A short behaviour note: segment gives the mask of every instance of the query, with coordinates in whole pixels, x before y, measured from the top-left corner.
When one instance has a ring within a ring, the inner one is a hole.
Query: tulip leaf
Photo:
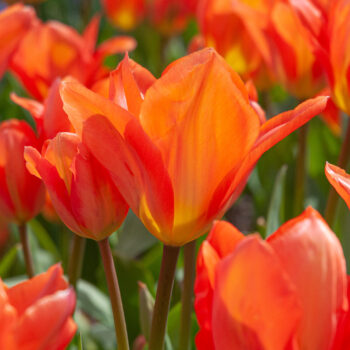
[[[284,164],[279,171],[276,177],[268,210],[266,226],[266,237],[270,236],[274,232],[276,231],[283,221],[283,206],[284,192],[286,179],[287,169],[288,167]]]

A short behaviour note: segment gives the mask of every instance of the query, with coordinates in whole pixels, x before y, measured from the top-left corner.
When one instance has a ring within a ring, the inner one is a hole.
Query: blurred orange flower
[[[345,172],[345,170],[338,167],[327,162],[325,168],[325,173],[328,180],[338,193],[344,200],[349,208],[350,210],[350,175]]]
[[[106,41],[96,48],[96,43],[99,23],[99,19],[96,17],[92,19],[82,36],[71,27],[55,21],[51,21],[44,23],[38,20],[36,22],[24,37],[12,58],[10,65],[10,69],[20,80],[29,93],[34,97],[41,101],[47,96],[50,87],[56,79],[71,75],[87,86],[91,86],[100,79],[108,75],[108,70],[103,66],[103,62],[106,57],[113,54],[132,50],[136,47],[136,42],[133,38],[125,36],[114,37]]]
[[[19,224],[26,222],[38,214],[44,205],[45,191],[44,184],[38,179],[27,171],[23,154],[25,146],[39,147],[39,142],[34,132],[28,124],[22,121],[14,120],[5,121],[0,124],[0,212],[7,220],[15,222]]]
[[[0,77],[7,68],[10,59],[12,55],[16,49],[20,41],[26,33],[27,33],[35,18],[35,14],[33,10],[29,7],[23,6],[22,4],[18,4],[6,8],[0,12]]]
[[[34,147],[25,147],[25,157],[27,161],[27,166],[31,173],[41,178],[45,184],[55,210],[61,219],[72,231],[81,236],[101,241],[115,231],[121,224],[127,213],[128,207],[113,183],[111,177],[104,168],[99,165],[97,161],[80,141],[77,135],[70,133],[60,133],[54,138],[46,142],[42,151],[42,156]]]
[[[113,24],[117,27],[123,30],[128,31],[132,30],[146,15],[146,4],[145,0],[123,0],[119,1],[111,0],[101,0],[107,15]]]
[[[54,265],[45,272],[27,281],[22,282],[10,288],[9,288],[0,280],[0,318],[2,321],[0,325],[0,348],[5,350],[28,350],[49,349],[56,350],[65,349],[75,334],[77,327],[72,318],[75,307],[76,299],[73,288],[69,288],[67,283],[64,278],[62,268],[58,265]]]
[[[349,334],[344,331],[350,326],[348,307],[346,264],[340,243],[318,212],[308,207],[300,216],[287,222],[265,241],[257,234],[246,237],[230,224],[222,221],[216,222],[206,241],[201,246],[197,262],[197,273],[195,285],[195,307],[200,329],[196,339],[197,350],[229,350],[234,349],[257,350],[284,350],[291,349],[346,350],[345,343]]]
[[[175,61],[163,73],[162,77],[157,80],[145,69],[126,58],[111,75],[110,101],[87,89],[76,81],[69,79],[62,83],[61,94],[65,109],[75,129],[91,152],[111,174],[114,182],[132,209],[140,218],[151,233],[168,245],[179,246],[197,238],[208,230],[213,220],[221,216],[235,200],[243,188],[250,172],[258,159],[264,152],[324,109],[328,98],[320,97],[303,103],[294,110],[283,113],[261,124],[259,116],[251,106],[246,88],[238,76],[213,49],[205,49]]]

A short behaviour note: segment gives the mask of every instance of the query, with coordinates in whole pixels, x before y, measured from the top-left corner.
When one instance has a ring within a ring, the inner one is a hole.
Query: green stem
[[[23,223],[18,226],[22,248],[24,256],[27,274],[30,279],[34,276],[34,268],[31,254],[29,244],[28,236],[26,227],[26,223]]]
[[[300,215],[304,208],[305,188],[306,163],[307,149],[307,144],[308,124],[306,124],[299,129],[298,138],[298,151],[296,169],[295,187],[294,208],[294,216]]]
[[[174,281],[176,266],[180,248],[164,245],[161,267],[156,296],[155,304],[153,312],[152,322],[149,346],[149,350],[163,350],[165,336],[166,330],[167,318],[169,310],[170,302]]]
[[[190,347],[191,325],[191,320],[193,305],[193,295],[195,275],[196,251],[196,241],[192,241],[184,246],[184,279],[182,295],[181,323],[180,331],[179,350],[188,350]]]
[[[113,314],[115,326],[116,335],[117,339],[118,350],[129,350],[129,345],[126,325],[122,301],[117,277],[112,254],[109,243],[108,238],[106,238],[98,242],[103,263],[109,291]]]
[[[332,186],[330,186],[329,197],[326,205],[325,214],[325,218],[328,224],[332,227],[333,226],[336,212],[339,196],[335,190]],[[346,169],[350,159],[350,123],[348,120],[348,124],[344,140],[341,149],[337,165],[341,168]]]
[[[86,240],[86,239],[75,234],[73,234],[72,240],[71,245],[72,243],[71,249],[68,268],[68,275],[69,283],[75,288],[76,288],[76,284],[81,275],[82,266],[84,255]]]

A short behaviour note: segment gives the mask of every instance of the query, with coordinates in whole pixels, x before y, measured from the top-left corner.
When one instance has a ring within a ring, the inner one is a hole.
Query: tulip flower
[[[327,162],[325,168],[325,173],[328,180],[338,193],[344,200],[349,208],[350,210],[350,175],[348,174],[342,169],[338,167]]]
[[[72,231],[81,236],[99,241],[107,237],[119,227],[125,218],[128,208],[124,200],[106,170],[100,166],[84,145],[81,144],[78,136],[71,133],[60,133],[54,138],[46,142],[41,155],[34,147],[26,147],[25,152],[25,157],[27,161],[27,166],[31,173],[42,179],[45,184],[53,205],[60,218]]]
[[[208,237],[201,246],[197,262],[197,273],[195,285],[195,307],[200,328],[196,338],[197,350],[229,350],[234,349],[257,350],[315,349],[322,350],[346,350],[342,345],[346,338],[345,330],[348,325],[348,305],[346,265],[340,242],[317,211],[309,207],[300,216],[287,222],[265,241],[257,234],[245,236],[230,224],[222,221],[216,222]]]
[[[72,318],[75,307],[76,299],[75,294],[73,289],[69,287],[63,276],[63,272],[60,265],[54,265],[45,272],[27,281],[22,282],[10,288],[8,287],[0,280],[0,316],[2,321],[0,325],[0,348],[8,350],[16,350],[20,349],[27,350],[50,349],[54,350],[65,349],[75,334],[77,327]]]
[[[128,349],[128,340],[122,302],[112,255],[109,244],[108,237],[121,225],[128,211],[128,207],[112,180],[110,175],[98,162],[85,146],[80,142],[80,138],[74,133],[58,133],[54,139],[46,141],[41,154],[33,147],[26,147],[25,152],[25,157],[27,161],[27,166],[31,173],[42,179],[45,184],[55,210],[65,225],[78,235],[98,241],[108,283],[116,329],[118,348],[123,349]],[[79,274],[79,268],[84,249],[84,241],[74,236],[73,252],[69,268],[69,277],[71,282],[75,284]]]
[[[22,40],[11,60],[10,65],[10,69],[19,79],[28,92],[35,98],[41,101],[47,96],[49,88],[57,78],[62,78],[68,75],[75,77],[84,84],[91,87],[94,83],[108,74],[108,70],[103,67],[103,60],[108,56],[117,53],[133,50],[136,45],[135,40],[130,37],[122,36],[109,39],[95,49],[99,22],[96,16],[86,29],[83,35],[78,34],[74,29],[61,23],[53,21],[43,23],[38,20],[36,23]]]
[[[144,17],[146,13],[146,5],[145,0],[126,0],[122,1],[108,0],[101,0],[103,6],[108,17],[115,26],[125,31],[129,31],[133,29]]]
[[[28,221],[39,213],[44,203],[45,195],[45,189],[42,181],[38,179],[27,171],[23,154],[25,146],[39,147],[38,139],[29,125],[22,121],[11,120],[0,123],[0,185],[0,213],[10,221],[22,224]]]
[[[180,246],[197,238],[208,230],[213,220],[221,216],[232,204],[242,190],[252,168],[263,153],[286,136],[324,109],[327,103],[326,96],[304,102],[294,110],[283,113],[261,124],[259,116],[251,106],[246,88],[238,76],[213,49],[206,49],[187,56],[171,64],[165,71],[160,79],[155,80],[148,71],[126,58],[111,76],[110,101],[96,94],[75,81],[67,78],[62,84],[61,94],[65,110],[73,126],[89,150],[111,174],[114,182],[134,212],[138,215],[150,232],[167,245]]]
[[[7,68],[7,66],[12,55],[15,51],[21,40],[27,32],[32,24],[32,23],[35,18],[35,14],[33,10],[29,7],[23,6],[22,4],[18,4],[9,7],[0,12],[0,77]]]

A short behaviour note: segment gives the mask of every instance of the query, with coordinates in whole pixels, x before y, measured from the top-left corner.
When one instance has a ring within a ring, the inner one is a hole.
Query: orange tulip
[[[73,289],[69,287],[63,276],[62,268],[58,265],[54,265],[45,272],[29,280],[9,288],[0,280],[0,317],[2,321],[0,324],[0,348],[5,350],[34,350],[43,349],[58,350],[65,349],[73,337],[77,328],[72,318],[76,302],[75,293]]]
[[[124,200],[119,193],[107,171],[103,169],[80,141],[77,135],[70,133],[59,133],[55,138],[46,142],[41,155],[34,147],[26,147],[25,152],[25,157],[27,161],[27,166],[31,173],[41,178],[45,184],[55,210],[62,220],[72,231],[81,236],[97,240],[102,240],[111,234],[120,226],[126,215],[128,208]]]
[[[221,216],[234,201],[244,186],[248,176],[255,163],[264,152],[325,108],[328,98],[320,97],[303,103],[294,110],[283,113],[269,120],[261,125],[259,116],[251,106],[246,88],[238,76],[213,49],[206,49],[187,56],[173,63],[166,69],[161,78],[157,80],[146,70],[126,58],[111,75],[110,101],[87,89],[76,81],[66,80],[62,83],[61,94],[65,110],[77,133],[82,136],[83,142],[109,172],[121,193],[132,209],[140,218],[151,233],[168,245],[179,246],[197,238],[208,230],[213,220]]]
[[[325,168],[325,173],[328,180],[338,193],[344,200],[349,208],[350,210],[350,175],[348,174],[342,169],[338,167],[327,162]]]
[[[86,29],[83,35],[79,35],[74,29],[59,22],[51,21],[44,23],[38,21],[27,34],[23,39],[12,58],[10,67],[12,72],[18,77],[24,86],[32,96],[39,100],[43,100],[47,96],[49,88],[57,78],[70,75],[76,78],[84,84],[91,87],[94,83],[108,74],[108,70],[102,66],[105,57],[117,53],[133,50],[137,44],[133,38],[124,36],[117,37],[107,40],[95,49],[99,22],[98,18],[95,17]]]
[[[197,262],[197,275],[195,285],[195,307],[200,328],[196,340],[197,350],[229,350],[233,349],[256,350],[289,350],[316,349],[320,350],[343,349],[344,334],[347,324],[348,305],[346,264],[340,243],[318,212],[308,207],[303,214],[283,225],[264,242],[257,233],[246,237],[230,224],[225,222],[216,222],[206,241],[201,246]],[[340,347],[332,347],[336,343]]]
[[[39,147],[39,142],[32,129],[27,123],[16,120],[11,120],[0,123],[0,213],[10,221],[13,221],[19,224],[23,223],[29,220],[39,213],[44,203],[45,193],[45,189],[42,182],[26,170],[23,154],[25,146]]]
[[[7,68],[8,63],[12,55],[16,49],[20,41],[29,29],[35,17],[35,13],[30,7],[26,7],[21,4],[17,4],[7,8],[0,12],[0,77]]]
[[[101,0],[103,6],[107,15],[113,24],[117,27],[123,30],[127,31],[131,30],[145,17],[146,11],[146,5],[145,0],[126,0],[122,1],[108,0]]]

